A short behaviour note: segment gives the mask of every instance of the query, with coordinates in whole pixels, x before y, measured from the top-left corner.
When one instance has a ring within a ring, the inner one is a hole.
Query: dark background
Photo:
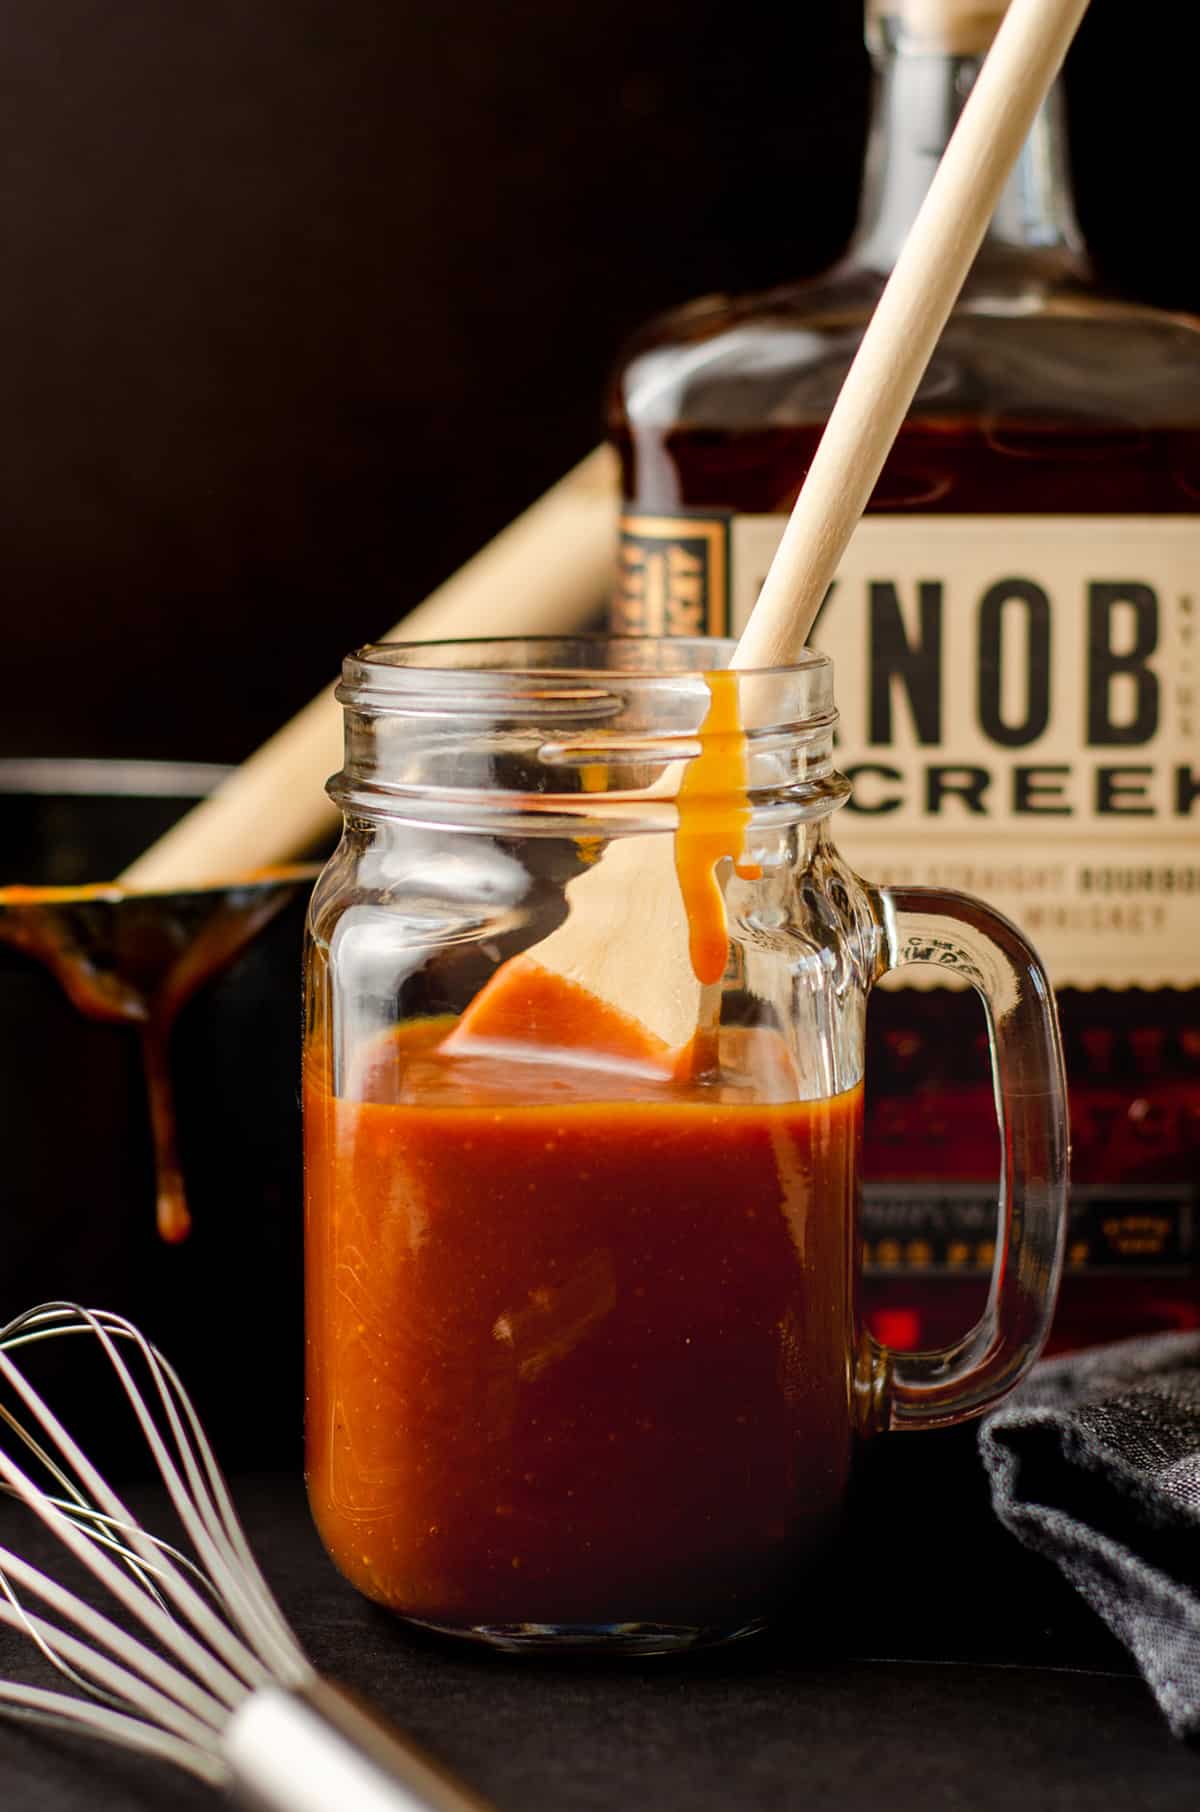
[[[591,0],[44,0],[9,3],[0,30],[0,685],[0,754],[116,754],[238,759],[328,679],[344,649],[383,630],[599,437],[603,380],[622,338],[646,313],[709,288],[743,287],[815,270],[839,249],[852,226],[869,90],[858,0]],[[1196,117],[1189,0],[1095,0],[1068,72],[1080,213],[1098,254],[1118,285],[1170,305],[1200,307],[1193,178]]]

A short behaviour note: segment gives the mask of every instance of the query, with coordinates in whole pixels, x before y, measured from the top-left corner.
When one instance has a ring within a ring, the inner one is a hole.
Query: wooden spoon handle
[[[735,666],[752,669],[795,661],[870,495],[977,252],[1008,175],[1086,9],[1089,0],[1012,0],[848,373],[758,599],[732,660]]]
[[[390,631],[391,638],[425,639],[569,633],[584,626],[612,586],[616,540],[616,466],[610,449],[596,449]],[[240,874],[286,862],[312,847],[337,819],[323,791],[325,781],[342,763],[342,715],[332,684],[119,876],[120,884],[136,891],[165,891],[218,884]]]

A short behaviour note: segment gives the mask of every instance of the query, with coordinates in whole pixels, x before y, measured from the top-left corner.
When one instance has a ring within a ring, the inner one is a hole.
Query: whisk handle
[[[231,1791],[252,1812],[383,1812],[494,1812],[493,1806],[460,1783],[449,1771],[344,1691],[321,1679],[296,1690],[272,1685],[253,1692],[232,1716],[225,1733],[224,1753],[232,1771]]]

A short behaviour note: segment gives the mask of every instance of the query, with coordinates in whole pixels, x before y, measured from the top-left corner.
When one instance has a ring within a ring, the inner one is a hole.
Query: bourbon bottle
[[[855,785],[838,843],[873,880],[930,882],[979,893],[1009,913],[1037,943],[1056,986],[1072,1090],[1073,1213],[1055,1339],[1059,1346],[1200,1322],[1200,319],[1109,296],[1092,278],[1071,205],[1061,95],[1053,92],[1035,126],[952,318],[811,637],[837,663],[841,764]],[[845,259],[825,277],[748,297],[704,299],[653,322],[630,347],[610,392],[610,430],[623,462],[625,509],[614,626],[625,631],[736,633],[746,619],[858,341],[1004,10],[1005,0],[876,0],[869,26],[878,90],[859,225]],[[983,1017],[973,994],[910,986],[877,995],[870,1010],[865,1222],[869,1317],[891,1345],[935,1345],[962,1333],[978,1313],[992,1254],[998,1153]],[[960,1061],[974,1028],[974,1064]]]

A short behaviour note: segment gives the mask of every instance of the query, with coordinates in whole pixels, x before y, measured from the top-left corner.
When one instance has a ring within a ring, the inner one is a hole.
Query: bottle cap
[[[973,56],[985,53],[1006,11],[1009,0],[866,0],[868,37],[873,46],[881,40],[905,53],[916,54]]]

